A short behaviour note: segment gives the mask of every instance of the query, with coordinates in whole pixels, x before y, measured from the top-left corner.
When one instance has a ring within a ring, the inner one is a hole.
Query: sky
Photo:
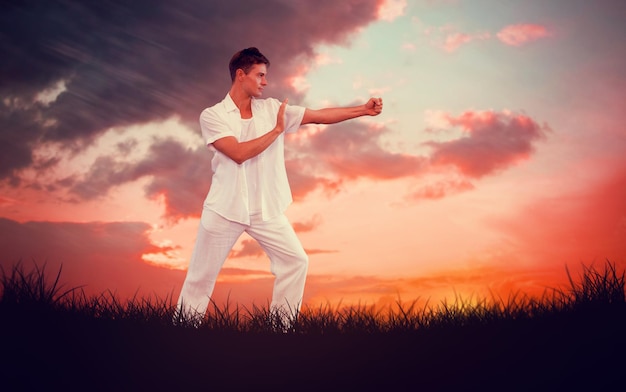
[[[477,298],[507,298],[519,294],[536,296],[568,287],[567,270],[575,280],[584,265],[602,268],[607,260],[623,268],[626,264],[626,34],[626,3],[620,0],[515,0],[241,1],[80,1],[4,1],[0,25],[0,265],[6,273],[20,263],[27,270],[39,265],[54,275],[61,268],[64,287],[80,287],[88,294],[112,293],[121,298],[158,296],[176,301],[190,257],[204,198],[211,185],[210,150],[203,145],[198,122],[199,112],[223,99],[230,86],[228,62],[234,52],[255,45],[271,60],[264,95],[314,109],[362,104],[370,97],[383,97],[384,113],[327,126],[308,125],[286,139],[286,160],[294,201],[286,212],[311,260],[304,300],[305,306],[378,305],[417,301],[441,302]],[[273,281],[267,258],[256,243],[244,233],[221,270],[213,298],[217,304],[268,305]]]

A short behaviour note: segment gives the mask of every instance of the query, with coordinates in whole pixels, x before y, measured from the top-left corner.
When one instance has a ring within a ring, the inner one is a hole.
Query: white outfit
[[[292,315],[300,310],[308,265],[308,258],[284,212],[292,200],[284,162],[284,134],[282,134],[262,153],[240,164],[213,148],[212,143],[225,136],[233,136],[242,141],[254,139],[273,129],[280,104],[276,99],[252,99],[252,119],[244,121],[228,93],[223,101],[203,111],[199,119],[203,137],[207,145],[214,151],[212,184],[204,203],[196,241],[185,280],[178,301],[179,308],[185,312],[205,313],[219,272],[232,248],[242,233],[246,232],[259,243],[271,260],[271,271],[275,277],[271,309]],[[285,111],[285,132],[296,132],[301,123],[306,108],[288,105]]]
[[[224,100],[210,108],[205,109],[200,116],[202,135],[206,143],[215,153],[212,162],[213,173],[211,187],[203,205],[229,220],[245,224],[250,224],[249,197],[246,182],[245,165],[240,165],[225,155],[214,149],[212,142],[227,136],[233,136],[240,141],[247,141],[241,138],[242,120],[239,110],[228,93]],[[267,149],[257,156],[260,173],[259,182],[261,198],[261,210],[263,221],[283,213],[292,201],[292,197],[287,177],[284,159],[284,134],[281,134]],[[252,99],[252,120],[256,134],[249,138],[255,138],[271,130],[275,126],[277,113],[281,103],[275,99]],[[297,131],[304,115],[305,107],[287,105],[285,112],[285,134]]]

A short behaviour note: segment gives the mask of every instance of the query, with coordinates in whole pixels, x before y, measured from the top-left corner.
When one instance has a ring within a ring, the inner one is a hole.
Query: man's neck
[[[236,89],[234,85],[229,92],[229,94],[235,105],[239,108],[242,118],[248,118],[252,117],[251,104],[252,97],[246,94],[242,90]]]

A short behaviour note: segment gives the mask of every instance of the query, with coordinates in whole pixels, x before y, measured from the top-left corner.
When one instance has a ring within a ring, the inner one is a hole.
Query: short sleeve
[[[201,132],[206,145],[209,145],[221,138],[228,136],[235,136],[224,118],[222,118],[216,114],[213,108],[207,108],[201,113],[199,121],[200,122]]]
[[[293,105],[287,105],[285,112],[285,133],[292,133],[296,132],[299,128],[302,122],[303,117],[305,112],[305,107]]]

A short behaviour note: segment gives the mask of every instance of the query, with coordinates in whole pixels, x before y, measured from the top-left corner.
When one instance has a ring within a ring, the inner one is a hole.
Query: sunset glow
[[[626,46],[626,3],[617,0],[583,1],[358,0],[349,2],[267,2],[252,11],[233,2],[167,2],[115,2],[106,12],[96,5],[50,1],[34,10],[28,4],[7,6],[1,15],[0,44],[3,56],[0,110],[0,262],[5,271],[19,261],[29,268],[34,261],[54,271],[63,265],[62,281],[96,295],[108,289],[124,298],[138,295],[178,296],[189,261],[204,198],[211,185],[211,151],[203,145],[198,122],[200,111],[224,98],[230,86],[228,62],[234,51],[256,45],[271,61],[265,95],[314,109],[364,103],[370,96],[382,96],[385,103],[383,114],[328,126],[307,126],[286,138],[286,164],[295,202],[286,212],[311,260],[304,304],[389,304],[399,300],[436,302],[474,296],[538,295],[567,284],[566,266],[576,276],[582,264],[611,262],[626,266]],[[273,280],[266,255],[249,236],[242,235],[225,264],[213,296],[217,303],[268,304]]]

